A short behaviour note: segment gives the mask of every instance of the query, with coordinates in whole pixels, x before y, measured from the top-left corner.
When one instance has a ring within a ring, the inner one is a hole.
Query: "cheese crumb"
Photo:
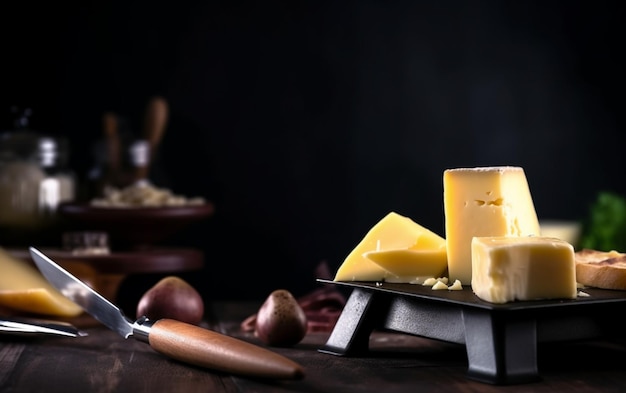
[[[449,281],[448,277],[444,277],[434,278],[431,277],[424,280],[425,281],[421,284],[424,286],[432,286],[434,290],[443,289],[448,289],[447,285]],[[459,281],[458,286],[458,288],[455,287],[451,289],[454,290],[458,290],[462,289],[462,286],[459,280],[456,280],[455,283],[456,285],[456,281]],[[436,288],[434,287],[437,286]]]
[[[441,290],[448,289],[448,287],[443,281],[437,280],[437,283],[432,286],[432,290]]]
[[[450,286],[449,285],[448,290],[463,290],[462,285],[460,280],[456,279],[454,283]]]
[[[591,295],[587,293],[582,291],[578,291],[578,294],[577,295],[581,297],[590,297]]]

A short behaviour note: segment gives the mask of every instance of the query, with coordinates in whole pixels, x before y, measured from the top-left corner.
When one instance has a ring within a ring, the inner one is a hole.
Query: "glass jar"
[[[47,225],[55,219],[57,206],[64,202],[73,200],[75,196],[75,178],[73,174],[68,168],[68,146],[64,138],[53,137],[25,129],[5,132],[0,135],[0,227],[5,229],[22,230],[38,229]]]

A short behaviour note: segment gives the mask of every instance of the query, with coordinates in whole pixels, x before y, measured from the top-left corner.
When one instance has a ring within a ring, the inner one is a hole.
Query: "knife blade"
[[[35,335],[39,334],[60,336],[73,337],[86,336],[87,334],[79,330],[71,324],[64,322],[43,320],[39,319],[15,317],[0,317],[0,333],[9,333],[21,335]]]
[[[245,341],[197,326],[170,319],[161,319],[153,321],[143,316],[133,322],[116,306],[90,287],[57,264],[36,248],[30,246],[29,250],[33,260],[45,278],[65,296],[80,306],[97,320],[126,339],[131,337],[147,343],[156,351],[173,359],[197,366],[233,374],[258,378],[279,379],[300,379],[304,377],[304,371],[301,365],[292,360],[277,353]]]

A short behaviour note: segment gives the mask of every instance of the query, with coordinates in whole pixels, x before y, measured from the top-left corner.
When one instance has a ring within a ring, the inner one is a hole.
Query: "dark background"
[[[201,195],[216,203],[216,216],[179,236],[177,244],[202,248],[207,256],[205,273],[189,278],[209,297],[260,297],[281,286],[300,294],[315,286],[313,268],[324,259],[335,270],[368,229],[390,211],[398,212],[443,235],[442,175],[445,168],[487,165],[519,165],[525,168],[539,218],[582,219],[600,189],[626,193],[624,170],[624,7],[620,1],[350,1],[327,2],[219,1],[87,2],[77,7],[57,3],[4,2],[0,9],[2,41],[0,95],[3,110],[14,104],[33,107],[32,128],[70,138],[72,168],[82,179],[93,165],[93,144],[101,135],[100,118],[105,109],[127,115],[135,129],[148,96],[161,93],[170,101],[171,119],[161,150],[155,181],[185,195]],[[5,109],[2,128],[10,128],[10,117]]]

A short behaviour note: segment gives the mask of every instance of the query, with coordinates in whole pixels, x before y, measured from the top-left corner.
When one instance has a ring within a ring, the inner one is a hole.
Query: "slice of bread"
[[[626,290],[626,253],[621,253],[613,250],[608,252],[587,249],[583,249],[575,253],[576,269],[576,278],[577,282],[586,286],[607,289]]]

